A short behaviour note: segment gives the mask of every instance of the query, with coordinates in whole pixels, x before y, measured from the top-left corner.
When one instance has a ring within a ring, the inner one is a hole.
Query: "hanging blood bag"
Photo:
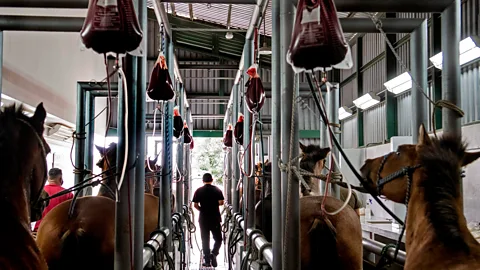
[[[175,93],[169,72],[166,64],[166,60],[164,55],[161,52],[151,73],[150,80],[147,90],[147,94],[152,100],[161,101],[172,101],[175,97]]]
[[[223,140],[224,146],[229,148],[232,147],[233,142],[232,141],[233,132],[232,130],[232,126],[233,125],[229,124],[226,132],[225,132]]]
[[[250,112],[254,114],[259,112],[263,106],[265,101],[265,94],[262,82],[257,72],[257,65],[255,64],[247,70],[247,74],[249,75],[249,79],[247,83],[247,90],[245,96],[245,100],[247,107]]]
[[[243,140],[244,122],[244,118],[243,114],[239,114],[239,117],[234,129],[234,134],[235,140],[239,145],[243,145]]]
[[[189,129],[186,123],[187,122],[184,122],[184,126],[183,130],[184,134],[184,144],[189,144],[193,141],[192,138],[191,133],[190,135]]]
[[[173,136],[178,139],[181,135],[184,127],[182,118],[179,112],[179,110],[178,106],[175,106],[173,112],[174,115],[173,120]]]
[[[299,0],[298,2],[295,22],[291,42],[287,54],[286,61],[291,65],[294,72],[298,73],[303,71],[308,72],[319,70],[327,71],[333,67],[339,69],[351,69],[353,66],[353,62],[350,48],[344,37],[333,0]]]
[[[81,38],[86,48],[90,48],[101,55],[109,52],[113,52],[117,54],[124,54],[127,52],[132,51],[138,48],[143,38],[143,34],[139,24],[138,19],[135,13],[132,0],[90,0],[86,17],[80,33]]]

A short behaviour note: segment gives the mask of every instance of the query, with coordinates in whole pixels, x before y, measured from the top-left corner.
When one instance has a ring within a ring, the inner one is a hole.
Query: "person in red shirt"
[[[58,168],[53,168],[49,170],[48,179],[48,184],[43,189],[51,196],[56,194],[66,189],[61,186],[63,185],[62,170]],[[61,203],[70,199],[73,199],[73,195],[71,192],[55,198],[50,199],[49,205],[45,208],[42,214],[42,219],[50,211],[56,206]],[[34,233],[37,231],[41,223],[41,219],[36,222],[34,229]]]

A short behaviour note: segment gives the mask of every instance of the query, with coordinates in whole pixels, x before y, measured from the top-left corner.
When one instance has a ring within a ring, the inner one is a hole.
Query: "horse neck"
[[[448,203],[457,214],[450,213],[448,218],[452,216],[457,216],[457,228],[450,228],[450,233],[459,235],[455,238],[451,238],[453,242],[448,243],[444,240],[440,239],[438,231],[436,231],[430,217],[430,212],[432,208],[425,198],[424,187],[419,185],[412,184],[411,195],[408,204],[406,242],[407,260],[406,269],[426,269],[427,266],[438,265],[439,261],[445,263],[445,258],[455,258],[448,261],[454,264],[461,264],[466,261],[471,261],[473,255],[474,261],[480,262],[480,246],[470,233],[462,209],[462,196]],[[452,243],[458,247],[452,247]],[[424,256],[427,252],[429,256]],[[451,269],[460,269],[458,268],[448,268]],[[454,251],[454,256],[451,255]]]
[[[320,179],[309,177],[304,177],[306,183],[309,185],[310,189],[311,190],[309,195],[314,196],[321,196],[322,192],[320,189]],[[322,173],[322,169],[318,170],[316,166],[312,174],[319,175],[323,174]]]
[[[102,180],[103,186],[102,184],[98,192],[97,196],[101,196],[113,199],[115,200],[115,198],[113,194],[108,190],[108,188],[115,193],[117,188],[116,185],[116,178],[112,173],[108,173],[103,177],[108,178],[103,181]]]
[[[29,227],[30,221],[29,212],[28,195],[25,189],[26,184],[24,180],[26,176],[22,175],[15,177],[8,177],[9,173],[5,173],[0,181],[3,185],[0,189],[0,212],[3,218],[0,227],[7,226],[14,223],[21,224],[30,231]],[[0,229],[0,234],[4,233],[8,234],[10,232]],[[4,168],[9,168],[8,164]]]

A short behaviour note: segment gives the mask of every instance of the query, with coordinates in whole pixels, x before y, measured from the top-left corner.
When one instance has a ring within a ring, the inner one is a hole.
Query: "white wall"
[[[480,222],[480,211],[477,210],[480,205],[480,178],[478,177],[480,174],[480,160],[479,160],[466,167],[466,176],[463,180],[464,210],[465,215],[468,222]],[[390,144],[386,144],[377,146],[359,149],[345,149],[346,154],[353,157],[350,159],[358,171],[363,164],[364,160],[382,156],[392,151]],[[462,135],[464,139],[468,144],[467,151],[480,151],[480,124],[473,124],[475,125],[464,126],[462,129]],[[401,218],[403,218],[405,214],[405,206],[383,199],[381,200]],[[349,183],[357,185],[358,181],[354,177],[350,170],[342,167],[342,159],[340,156],[340,164],[342,172]],[[388,214],[374,201],[372,208],[372,211],[376,217],[390,218]],[[439,136],[443,133],[437,130],[437,135]]]
[[[102,80],[106,75],[105,67],[103,61],[103,56],[97,54],[90,50],[84,50],[78,33],[36,32],[4,32],[3,62],[3,92],[8,95],[18,100],[34,106],[43,101],[47,112],[72,123],[76,123],[76,85],[78,81]],[[65,16],[84,17],[87,10],[33,9],[0,8],[0,15],[28,15],[51,16]],[[103,134],[105,119],[100,117],[99,121],[103,120],[103,124],[97,125],[96,133]],[[96,107],[98,113],[105,105],[101,106],[101,100]]]

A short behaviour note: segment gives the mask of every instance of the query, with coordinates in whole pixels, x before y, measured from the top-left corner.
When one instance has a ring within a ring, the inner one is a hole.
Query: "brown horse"
[[[158,180],[160,173],[161,173],[160,168],[156,163],[157,163],[158,156],[154,158],[156,159],[150,160],[148,157],[145,161],[145,174],[146,172],[145,181],[145,192],[154,196],[159,197],[159,187],[158,185],[160,181]],[[173,193],[171,193],[171,208],[172,214],[175,210],[175,197]]]
[[[363,253],[362,238],[360,220],[353,208],[347,206],[336,215],[331,216],[322,212],[321,207],[324,196],[312,196],[306,188],[302,187],[301,190],[304,195],[300,200],[300,231],[301,253],[301,269],[342,269],[349,270],[362,269],[363,265]],[[303,153],[300,162],[300,167],[305,170],[320,176],[321,171],[324,167],[324,162],[330,150],[329,148],[321,148],[315,145],[304,146],[300,144]],[[264,203],[266,217],[264,229],[261,224],[257,223],[258,228],[262,229],[267,239],[271,240],[271,192],[266,197],[264,202],[260,202],[256,207],[256,221],[261,220],[262,216],[261,204]],[[327,212],[332,212],[341,208],[344,202],[332,197],[325,198],[325,208]],[[304,177],[306,183],[314,190],[318,184],[308,177]],[[269,170],[271,173],[271,167],[267,163],[265,167],[265,172],[267,172],[266,183],[271,184],[271,176],[269,177]]]
[[[261,182],[258,177],[255,177],[255,199],[254,203],[257,204],[261,199]],[[243,205],[243,181],[239,186],[239,208],[242,209]],[[261,163],[257,163],[255,166],[256,172],[255,170],[256,175],[261,175],[259,174],[262,170],[262,165]]]
[[[420,126],[417,145],[400,145],[397,150],[383,157],[367,160],[361,170],[373,190],[377,190],[378,194],[398,203],[407,203],[406,238],[406,246],[407,256],[404,269],[449,269],[453,270],[480,269],[480,245],[471,234],[467,227],[462,207],[464,198],[461,194],[461,167],[471,163],[480,157],[480,152],[472,153],[466,153],[466,145],[459,136],[445,135],[438,139],[430,139],[423,125]]]
[[[51,151],[43,137],[44,123],[47,114],[41,102],[32,117],[24,116],[22,106],[17,107],[13,105],[5,108],[0,113],[0,161],[2,172],[0,179],[0,209],[2,216],[2,221],[0,225],[0,237],[2,244],[0,248],[0,269],[11,270],[21,269],[32,270],[48,270],[47,265],[31,234],[30,227],[30,222],[40,219],[46,203],[41,200],[49,196],[43,190],[47,177],[47,170],[46,155]]]
[[[67,201],[52,209],[45,217],[37,233],[37,242],[48,263],[50,270],[61,269],[113,269],[114,259],[115,227],[115,207],[114,194],[117,189],[114,172],[108,169],[116,164],[116,144],[112,143],[107,149],[97,146],[102,158],[97,164],[105,173],[104,180],[97,196],[88,196],[77,199],[71,218],[68,214],[72,200]],[[159,199],[151,194],[145,194],[144,232],[144,240],[147,241],[151,232],[157,228]]]

